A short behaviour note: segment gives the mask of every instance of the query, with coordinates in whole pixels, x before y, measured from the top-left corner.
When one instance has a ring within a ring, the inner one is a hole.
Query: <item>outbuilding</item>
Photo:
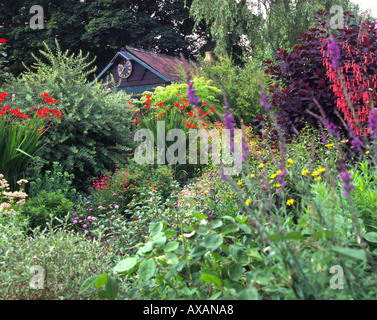
[[[139,95],[146,91],[152,91],[158,86],[166,86],[181,80],[180,71],[181,63],[179,59],[175,57],[142,49],[126,46],[117,53],[103,71],[97,76],[97,80],[107,84],[110,89],[114,84],[119,84],[118,89],[125,90],[128,94]],[[112,76],[115,83],[111,83]]]

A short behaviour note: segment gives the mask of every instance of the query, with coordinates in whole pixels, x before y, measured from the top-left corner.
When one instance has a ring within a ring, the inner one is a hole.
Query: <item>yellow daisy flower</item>
[[[287,161],[289,163],[293,164],[294,161],[293,160],[289,158]]]
[[[324,146],[328,147],[332,147],[334,145],[332,144],[327,144]]]
[[[277,174],[272,174],[270,177],[270,179],[272,179],[276,178]]]
[[[317,171],[315,171],[310,175],[315,176],[319,175],[319,172]]]
[[[250,174],[250,176],[252,179],[255,175],[254,174]]]
[[[321,180],[321,177],[316,177],[314,180],[316,181]]]
[[[290,199],[289,200],[288,199],[286,203],[289,207],[290,206],[294,203],[294,199]]]
[[[251,199],[247,199],[245,203],[248,207],[251,203]]]
[[[301,174],[304,176],[306,176],[309,172],[309,170],[305,169],[307,170],[303,170]]]
[[[323,168],[319,168],[318,170],[319,172],[323,172],[327,169]]]
[[[264,167],[264,163],[263,165],[262,163],[258,165],[259,168],[263,168]]]

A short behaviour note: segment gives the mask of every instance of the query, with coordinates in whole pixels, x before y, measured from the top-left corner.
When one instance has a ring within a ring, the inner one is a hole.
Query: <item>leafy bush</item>
[[[375,73],[377,69],[375,56],[376,48],[376,35],[373,22],[365,20],[362,26],[355,23],[354,16],[348,12],[344,13],[345,27],[332,32],[326,28],[327,19],[323,10],[318,13],[316,27],[302,34],[299,44],[290,53],[279,47],[273,61],[269,59],[264,62],[266,74],[275,82],[268,87],[272,106],[277,113],[279,125],[284,129],[287,134],[293,134],[307,123],[317,128],[320,116],[325,125],[332,129],[333,133],[339,127],[344,129],[351,128],[359,134],[365,132],[363,128],[356,128],[357,121],[364,127],[369,114],[370,102],[375,98],[375,94],[368,89],[376,85]],[[344,80],[344,85],[340,85],[340,78]],[[345,96],[343,89],[347,92]]]
[[[73,203],[68,199],[64,195],[59,189],[57,192],[51,192],[44,190],[37,196],[31,198],[27,201],[22,211],[25,216],[29,218],[29,226],[33,229],[39,227],[42,229],[46,227],[49,222],[53,225],[56,225],[64,219],[69,214],[73,207]]]
[[[154,190],[160,196],[165,199],[169,196],[174,174],[171,167],[166,165],[152,165],[146,164],[140,165],[132,161],[121,170],[117,167],[114,172],[110,172],[93,181],[92,191],[93,201],[97,204],[94,206],[109,207],[115,207],[122,212],[129,206],[133,206],[132,202],[139,202],[149,192]]]
[[[53,192],[62,194],[70,200],[75,201],[78,195],[76,190],[73,186],[74,175],[64,171],[62,167],[58,162],[53,162],[51,170],[47,170],[43,173],[42,169],[46,161],[39,157],[35,157],[32,162],[29,168],[30,176],[33,176],[30,180],[28,191],[29,197],[33,198],[38,196],[42,191]]]
[[[97,299],[96,294],[88,292],[80,295],[77,283],[82,283],[87,278],[98,273],[106,272],[111,266],[111,258],[100,254],[102,249],[100,243],[95,240],[89,241],[84,237],[67,230],[66,226],[58,225],[59,229],[38,230],[27,236],[27,222],[21,219],[22,214],[16,212],[6,225],[0,221],[0,260],[1,269],[0,276],[0,290],[2,299],[9,300],[70,300],[85,299],[92,300]],[[36,271],[39,275],[43,275],[40,289],[34,289],[31,285],[32,277],[37,276]],[[33,270],[32,268],[42,268]]]
[[[260,104],[261,103],[260,92],[262,88],[261,81],[266,82],[264,74],[259,61],[255,60],[244,59],[244,65],[242,66],[235,65],[230,57],[225,56],[220,58],[213,64],[202,63],[202,70],[197,71],[206,79],[211,79],[216,86],[220,88],[225,94],[234,115],[238,123],[240,123],[241,118],[245,124],[254,126],[254,119],[260,114],[264,112]]]
[[[94,69],[89,69],[92,62],[80,53],[76,55],[62,52],[57,44],[55,51],[46,46],[46,52],[41,51],[41,55],[48,61],[46,62],[36,57],[36,64],[32,66],[36,71],[29,69],[18,78],[7,84],[8,91],[16,94],[15,98],[19,104],[32,102],[42,92],[46,91],[53,95],[58,101],[61,109],[65,116],[60,125],[50,129],[46,135],[49,142],[38,155],[49,162],[43,169],[51,169],[53,162],[59,162],[64,170],[74,175],[74,187],[81,191],[87,191],[90,179],[106,170],[110,170],[118,163],[125,163],[129,151],[132,144],[130,125],[131,114],[125,106],[129,97],[122,92],[111,93],[101,88],[99,84],[90,84],[87,80],[87,75],[93,73]]]

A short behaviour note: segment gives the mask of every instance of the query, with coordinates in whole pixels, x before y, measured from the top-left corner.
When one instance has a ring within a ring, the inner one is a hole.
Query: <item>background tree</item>
[[[340,5],[344,11],[350,10],[354,13],[359,16],[358,7],[349,0],[244,0],[239,1],[227,0],[193,0],[190,10],[190,16],[195,20],[195,27],[202,23],[206,24],[210,33],[214,43],[216,44],[214,50],[216,54],[221,55],[234,54],[235,45],[241,48],[251,56],[256,57],[266,58],[266,54],[270,56],[279,47],[284,47],[291,48],[297,44],[300,33],[305,31],[313,22],[312,18],[319,9],[325,9],[329,10],[332,5]]]
[[[187,57],[191,57],[191,51],[195,46],[195,39],[190,38],[194,24],[189,15],[190,0],[185,5],[184,0],[161,0],[157,1],[145,0],[87,0],[83,3],[79,0],[40,1],[30,0],[3,0],[0,5],[0,25],[2,37],[9,39],[10,70],[15,76],[25,69],[22,64],[29,65],[33,62],[31,53],[37,54],[39,50],[43,48],[43,41],[52,47],[56,38],[63,50],[69,49],[72,53],[81,50],[85,54],[89,52],[91,58],[97,57],[96,62],[98,69],[102,69],[122,46],[128,45],[169,54],[176,54],[183,52]],[[44,10],[44,28],[35,30],[30,28],[29,23],[32,16],[29,9],[34,5],[40,5]]]

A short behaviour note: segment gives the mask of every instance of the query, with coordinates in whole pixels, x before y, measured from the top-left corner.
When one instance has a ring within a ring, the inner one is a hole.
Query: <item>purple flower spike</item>
[[[343,195],[345,196],[349,196],[351,189],[352,191],[355,187],[351,183],[353,180],[351,176],[351,173],[347,172],[341,172],[340,175],[340,180],[343,184],[342,189],[344,190]]]
[[[200,98],[195,95],[197,91],[197,90],[192,88],[194,83],[195,82],[188,82],[187,85],[188,85],[187,90],[188,102],[193,105],[198,105],[200,101]]]
[[[329,38],[328,48],[332,62],[332,66],[334,69],[338,69],[339,68],[340,56],[340,49],[337,43],[335,38],[331,37],[332,38]]]

